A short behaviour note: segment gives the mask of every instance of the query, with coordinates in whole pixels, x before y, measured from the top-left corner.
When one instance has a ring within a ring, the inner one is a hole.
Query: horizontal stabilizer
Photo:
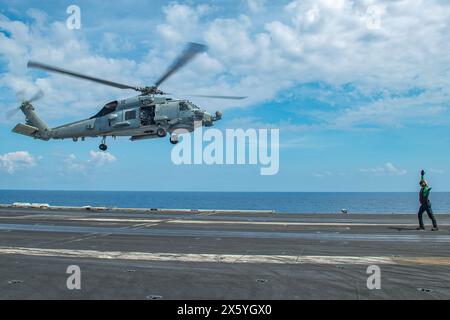
[[[35,135],[38,131],[38,128],[28,125],[20,123],[19,122],[12,130],[12,132],[28,136],[33,137],[35,137]]]

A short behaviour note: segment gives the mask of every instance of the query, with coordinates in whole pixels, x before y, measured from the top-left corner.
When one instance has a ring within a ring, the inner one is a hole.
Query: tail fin
[[[40,139],[45,140],[49,140],[50,136],[50,130],[46,123],[40,119],[36,113],[34,107],[28,102],[24,102],[20,108],[26,117],[26,124],[19,124],[12,130],[13,132]]]

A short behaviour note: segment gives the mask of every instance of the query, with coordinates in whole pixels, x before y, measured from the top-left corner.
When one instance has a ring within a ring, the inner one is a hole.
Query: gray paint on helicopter
[[[108,102],[96,115],[89,118],[59,126],[51,129],[39,118],[32,103],[36,98],[23,102],[19,109],[26,115],[26,124],[20,123],[11,131],[41,140],[60,139],[72,139],[76,142],[80,137],[83,141],[85,137],[102,137],[102,144],[98,147],[105,152],[107,148],[105,141],[107,136],[130,136],[130,140],[136,140],[163,137],[169,133],[171,143],[178,143],[178,138],[174,130],[181,129],[191,132],[195,129],[194,122],[201,122],[203,126],[209,127],[222,118],[222,113],[217,111],[214,116],[199,108],[189,100],[168,98],[164,92],[158,89],[159,85],[200,53],[206,51],[206,46],[194,43],[189,43],[184,51],[155,83],[155,85],[147,87],[135,87],[85,75],[75,72],[37,62],[30,61],[27,66],[79,78],[122,89],[132,89],[140,92],[140,95],[117,101]],[[243,99],[246,97],[216,95],[197,95],[201,97],[224,99]]]

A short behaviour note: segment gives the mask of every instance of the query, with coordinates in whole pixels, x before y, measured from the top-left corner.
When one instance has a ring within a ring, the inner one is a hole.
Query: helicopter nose
[[[213,125],[213,120],[211,114],[207,113],[209,112],[204,112],[203,117],[203,122],[204,126],[207,126],[208,127]]]
[[[195,110],[193,113],[195,121],[203,121],[204,119],[204,112],[203,112],[199,110]]]

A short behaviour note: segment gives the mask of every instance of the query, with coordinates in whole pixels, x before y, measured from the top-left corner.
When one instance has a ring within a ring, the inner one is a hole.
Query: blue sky
[[[417,191],[418,173],[424,167],[435,191],[449,191],[450,97],[450,27],[448,23],[450,4],[440,1],[388,1],[308,0],[266,1],[262,0],[210,1],[53,1],[49,2],[0,0],[0,189],[26,189],[227,191]],[[243,101],[192,100],[209,111],[223,110],[224,118],[216,128],[278,128],[280,132],[280,170],[275,176],[261,176],[258,165],[175,166],[171,160],[172,145],[165,139],[131,142],[126,138],[110,139],[108,153],[98,153],[99,139],[88,139],[84,142],[60,141],[38,141],[11,133],[11,127],[24,120],[21,113],[9,120],[3,113],[18,105],[16,93],[25,88],[29,96],[41,88],[46,95],[35,104],[38,113],[52,126],[91,116],[107,101],[132,96],[130,92],[27,69],[27,60],[35,60],[130,84],[151,84],[182,49],[185,42],[204,42],[210,49],[164,84],[162,89],[172,92],[235,95],[249,96]],[[66,29],[66,8],[73,3],[81,8],[81,30]]]

